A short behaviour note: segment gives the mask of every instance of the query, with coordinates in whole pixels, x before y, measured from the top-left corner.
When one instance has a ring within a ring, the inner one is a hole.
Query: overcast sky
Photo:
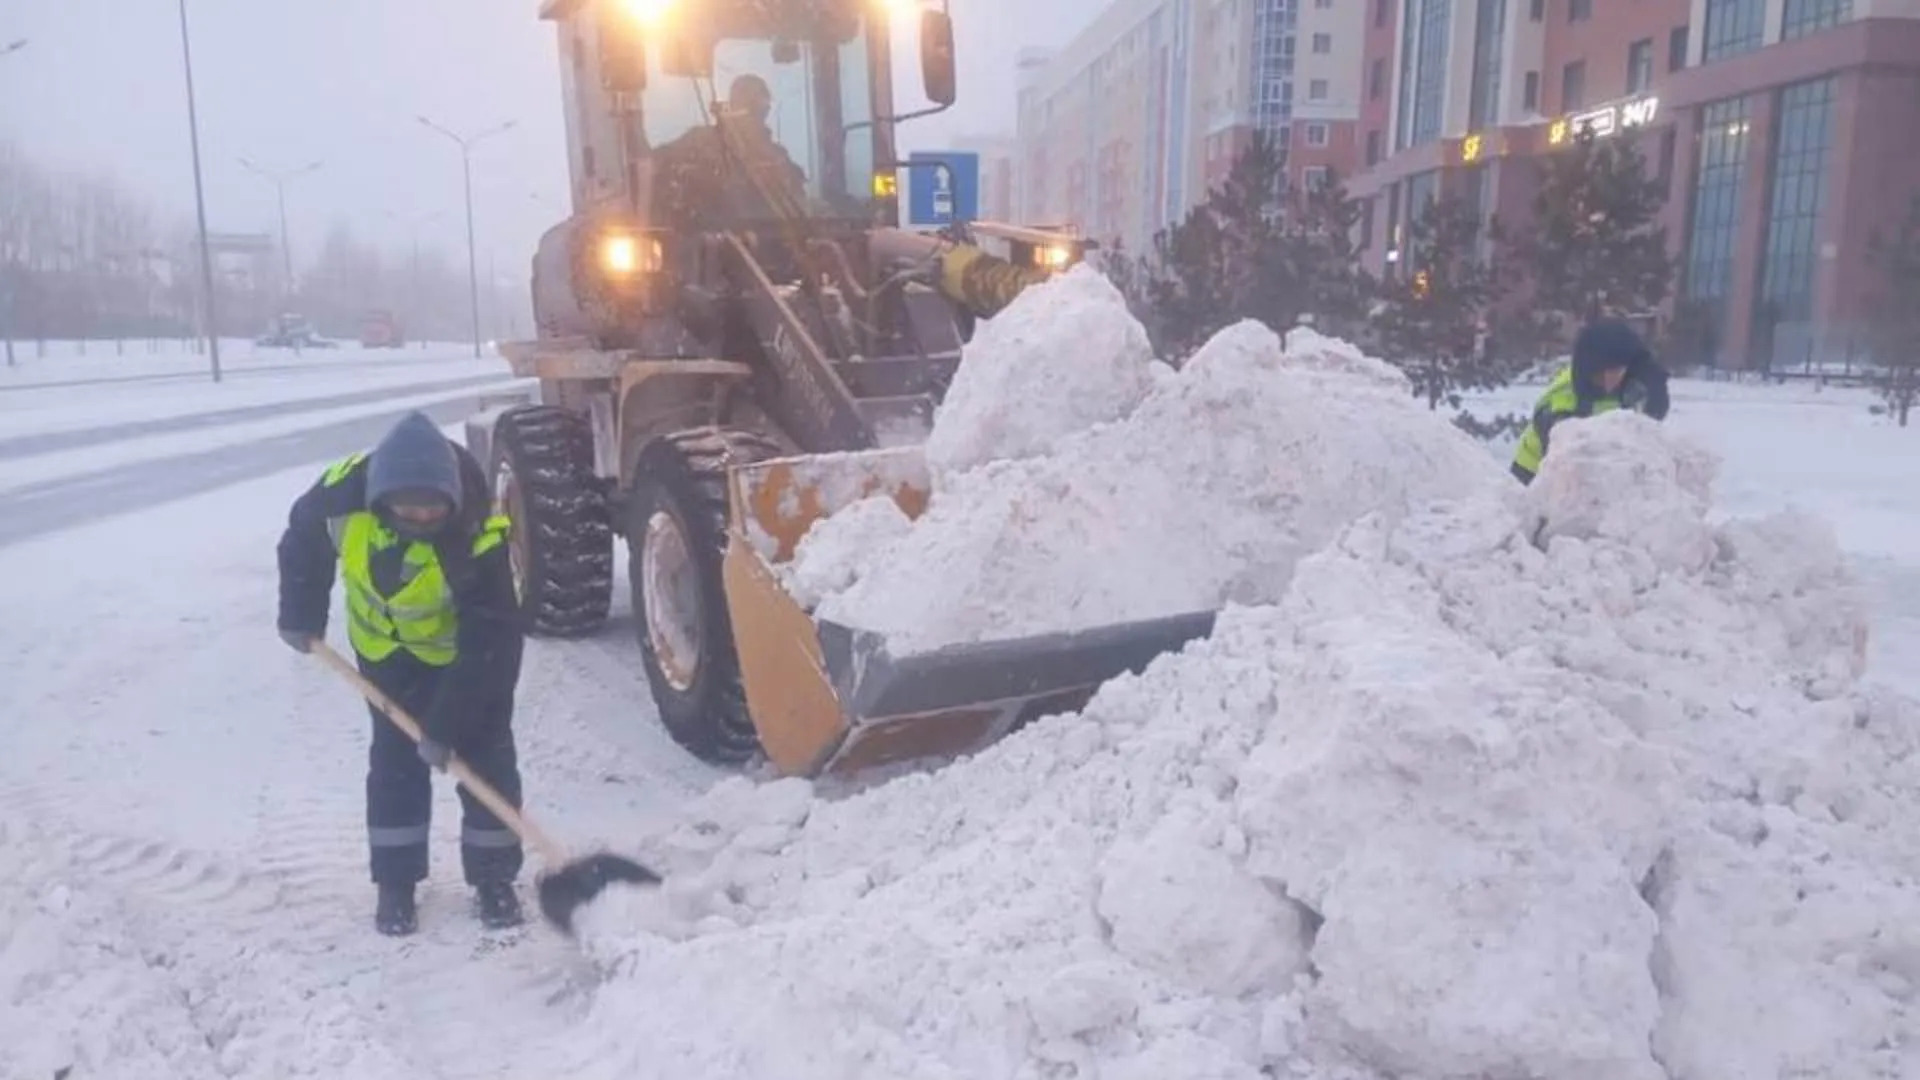
[[[496,252],[502,277],[522,271],[540,232],[565,214],[566,166],[554,28],[536,19],[540,0],[189,0],[210,228],[220,232],[277,230],[273,187],[238,164],[242,156],[275,171],[323,160],[324,168],[287,187],[295,256],[312,251],[332,220],[345,217],[364,238],[387,232],[392,250],[404,250],[418,221],[423,242],[465,255],[458,147],[415,122],[420,113],[458,131],[475,131],[514,119],[518,128],[482,143],[475,150],[476,208],[483,275],[488,250]],[[0,0],[0,44],[27,37],[27,48],[0,59],[0,140],[12,140],[36,161],[111,173],[173,213],[191,215],[192,186],[176,0]],[[1013,130],[1013,57],[1022,46],[1063,44],[1098,11],[1103,0],[951,0],[957,28],[962,104],[947,114],[907,125],[902,136],[913,147],[930,148],[954,134]],[[900,80],[917,87],[917,70],[909,52]]]

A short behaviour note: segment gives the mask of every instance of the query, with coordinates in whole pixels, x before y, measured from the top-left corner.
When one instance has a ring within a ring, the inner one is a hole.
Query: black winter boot
[[[417,914],[414,885],[406,883],[381,883],[378,887],[378,896],[375,919],[376,928],[379,933],[390,936],[408,936],[417,930]]]
[[[483,882],[475,887],[479,919],[484,926],[490,929],[503,929],[520,925],[524,920],[522,909],[512,882],[508,881]]]

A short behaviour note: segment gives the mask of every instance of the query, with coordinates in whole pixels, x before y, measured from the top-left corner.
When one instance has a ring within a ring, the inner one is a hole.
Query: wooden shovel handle
[[[539,850],[544,861],[551,867],[565,862],[565,853],[552,839],[526,819],[460,757],[449,754],[447,771],[506,826],[524,841]],[[311,653],[355,686],[362,695],[417,744],[424,740],[421,725],[401,707],[360,673],[356,667],[323,640],[316,638],[311,643]]]

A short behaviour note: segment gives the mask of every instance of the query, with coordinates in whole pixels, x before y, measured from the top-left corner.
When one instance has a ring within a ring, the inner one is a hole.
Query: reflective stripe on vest
[[[1550,382],[1536,404],[1534,416],[1544,409],[1559,418],[1573,417],[1578,413],[1580,402],[1573,384],[1572,367],[1568,366],[1561,369]],[[1513,464],[1531,474],[1537,473],[1545,453],[1545,447],[1534,420],[1531,416],[1514,454]],[[1590,415],[1598,415],[1621,407],[1618,397],[1603,397],[1592,400]]]

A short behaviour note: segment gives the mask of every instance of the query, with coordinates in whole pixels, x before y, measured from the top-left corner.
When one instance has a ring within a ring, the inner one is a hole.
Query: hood
[[[1572,350],[1573,379],[1578,393],[1592,398],[1601,395],[1597,377],[1599,372],[1610,367],[1638,368],[1646,362],[1650,355],[1644,340],[1629,324],[1617,319],[1601,319],[1588,324],[1579,332]]]
[[[403,490],[421,490],[439,493],[451,500],[454,512],[460,512],[462,500],[461,470],[456,450],[433,422],[421,412],[414,411],[401,419],[371,452],[368,463],[366,496],[369,505],[377,507],[386,497]]]

